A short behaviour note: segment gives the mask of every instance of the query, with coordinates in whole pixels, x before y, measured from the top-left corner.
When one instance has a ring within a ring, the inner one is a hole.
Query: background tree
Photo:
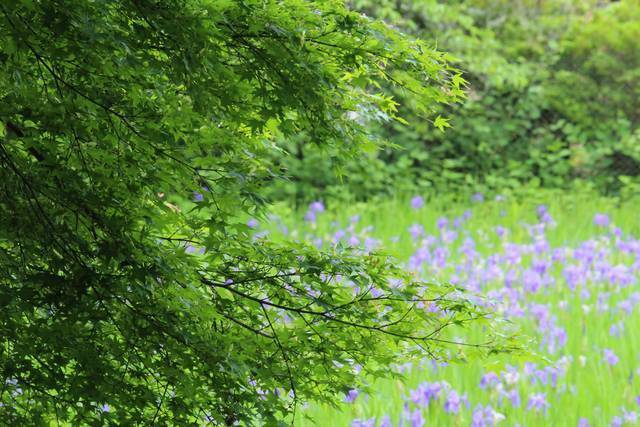
[[[417,0],[409,3],[390,0],[351,0],[351,7],[390,23],[417,37],[429,40],[456,58],[454,62],[468,82],[468,99],[463,103],[440,105],[439,113],[450,118],[451,129],[444,133],[412,111],[413,95],[397,88],[388,88],[403,107],[401,114],[412,126],[405,126],[397,121],[385,122],[377,133],[395,149],[385,146],[342,166],[345,178],[341,180],[327,171],[332,163],[310,146],[305,147],[304,158],[286,157],[279,158],[292,178],[272,188],[274,197],[307,201],[318,197],[361,200],[398,193],[464,194],[465,199],[475,192],[510,192],[530,195],[526,188],[551,188],[592,187],[605,194],[614,195],[637,193],[640,174],[637,79],[639,55],[636,42],[640,33],[640,2],[633,0],[616,2],[596,0],[567,1],[505,0]],[[282,142],[291,152],[291,139]]]
[[[287,138],[304,131],[310,142],[332,151],[337,158],[348,157],[376,144],[366,125],[373,120],[394,120],[397,104],[381,88],[382,80],[403,87],[420,113],[429,116],[435,104],[460,100],[462,80],[443,54],[380,23],[346,10],[341,0],[285,1],[134,0],[130,1],[22,0],[0,4],[0,272],[0,372],[2,376],[0,419],[11,425],[32,425],[69,422],[75,425],[127,424],[182,425],[253,423],[275,424],[293,410],[300,399],[332,399],[355,383],[358,365],[367,373],[389,374],[389,363],[401,356],[427,352],[432,357],[464,357],[458,344],[448,352],[444,328],[484,317],[451,287],[416,283],[384,256],[337,250],[326,254],[299,243],[255,240],[246,222],[248,216],[262,216],[264,203],[260,191],[280,173],[269,162],[276,138]],[[482,352],[500,349],[489,339],[472,347]]]

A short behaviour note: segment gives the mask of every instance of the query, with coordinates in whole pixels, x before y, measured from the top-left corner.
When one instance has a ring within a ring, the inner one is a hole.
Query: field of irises
[[[346,393],[342,404],[337,408],[312,404],[305,406],[294,423],[301,426],[494,426],[619,426],[636,424],[640,408],[640,315],[640,289],[638,281],[640,266],[640,223],[634,202],[621,203],[587,194],[548,193],[522,203],[514,197],[497,196],[486,200],[479,193],[466,203],[425,200],[422,196],[382,203],[331,207],[319,202],[311,204],[303,217],[283,208],[273,215],[270,227],[252,224],[259,232],[308,241],[318,246],[345,245],[366,251],[382,249],[392,254],[424,280],[451,282],[486,297],[487,309],[513,323],[530,349],[518,355],[504,355],[461,363],[425,360],[408,363],[399,359],[397,369],[405,375],[405,381],[366,378],[372,386],[368,394],[356,388]]]

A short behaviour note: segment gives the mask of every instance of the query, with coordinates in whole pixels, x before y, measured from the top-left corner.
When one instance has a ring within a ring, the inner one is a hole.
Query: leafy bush
[[[640,169],[635,147],[639,118],[637,110],[638,85],[634,84],[640,72],[637,42],[640,29],[640,5],[633,0],[611,4],[594,1],[544,1],[468,0],[452,2],[424,0],[403,4],[391,1],[352,0],[353,6],[372,16],[378,16],[426,40],[431,40],[454,56],[468,83],[468,98],[465,102],[441,107],[437,114],[451,118],[452,128],[443,133],[434,127],[432,122],[412,107],[413,94],[401,88],[394,90],[395,96],[405,108],[402,112],[410,127],[389,120],[382,124],[382,132],[389,145],[345,168],[349,173],[345,181],[353,198],[360,199],[395,191],[424,191],[432,189],[438,192],[512,189],[531,184],[555,188],[569,187],[574,179],[590,182],[605,193],[617,193],[624,184],[621,175],[633,180]],[[287,166],[299,198],[307,198],[322,188],[296,174],[302,166],[289,157]],[[314,170],[330,170],[330,166],[314,163]],[[369,188],[361,187],[360,182],[376,183]],[[272,194],[277,198],[281,192],[277,188]]]

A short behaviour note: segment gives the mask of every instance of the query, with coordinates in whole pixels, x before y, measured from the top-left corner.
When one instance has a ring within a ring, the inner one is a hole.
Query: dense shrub
[[[425,0],[403,4],[391,1],[352,0],[352,6],[367,14],[380,17],[407,31],[436,43],[456,57],[468,85],[468,98],[464,103],[441,107],[440,115],[451,118],[452,129],[442,132],[418,111],[411,108],[411,94],[403,89],[395,90],[395,96],[405,107],[404,116],[413,126],[407,127],[392,119],[383,123],[383,135],[390,144],[367,156],[343,166],[345,188],[341,189],[340,197],[364,198],[411,189],[443,191],[466,188],[471,191],[516,188],[524,184],[551,187],[566,187],[576,180],[583,180],[604,192],[616,193],[640,171],[637,143],[638,109],[640,54],[637,47],[640,31],[640,5],[634,1],[613,2],[552,0],[544,1],[469,0],[452,2]],[[305,199],[336,185],[331,165],[314,160],[313,148],[303,143],[306,153],[305,158],[289,158],[284,165],[291,178],[284,192]],[[284,190],[277,189],[273,193],[277,198]]]

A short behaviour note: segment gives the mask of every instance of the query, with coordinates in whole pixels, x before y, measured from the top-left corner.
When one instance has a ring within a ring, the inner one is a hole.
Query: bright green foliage
[[[602,132],[610,132],[606,124],[621,117],[635,124],[640,120],[640,113],[637,107],[640,91],[637,82],[640,77],[640,53],[637,48],[640,37],[640,4],[635,1],[625,1],[586,15],[576,22],[563,39],[557,68],[558,72],[553,79],[557,86],[553,104],[566,118],[594,134],[605,124]],[[559,96],[570,92],[574,94],[573,99]]]
[[[587,14],[577,20],[563,39],[553,78],[546,84],[545,91],[551,108],[561,116],[560,124],[570,145],[572,165],[578,175],[595,178],[598,184],[608,190],[619,188],[620,183],[616,178],[627,175],[633,177],[640,176],[640,148],[638,144],[640,119],[638,104],[640,89],[637,83],[640,76],[640,51],[637,46],[640,35],[640,3],[636,0],[627,0]]]
[[[618,193],[622,184],[619,177],[629,175],[627,182],[640,175],[640,158],[638,154],[638,79],[640,71],[640,51],[637,47],[640,34],[640,3],[636,0],[609,2],[590,0],[461,0],[457,1],[423,0],[410,2],[351,0],[353,7],[385,20],[417,36],[431,41],[457,58],[456,65],[463,70],[462,77],[469,82],[468,98],[464,103],[442,106],[439,112],[451,119],[452,129],[443,133],[412,112],[413,94],[401,89],[392,89],[405,108],[401,113],[411,126],[389,121],[383,125],[382,135],[392,145],[400,146],[400,150],[385,148],[370,156],[369,166],[362,165],[364,160],[345,166],[345,181],[351,192],[346,194],[339,181],[329,174],[323,173],[309,149],[301,166],[292,157],[283,159],[294,178],[285,190],[307,197],[315,196],[315,187],[329,188],[331,194],[361,199],[398,190],[415,191],[430,188],[445,192],[467,188],[471,190],[502,190],[528,184],[550,187],[569,187],[575,179],[583,180],[606,193]],[[311,181],[296,174],[298,170],[316,170]],[[360,182],[368,182],[365,193]]]
[[[394,119],[397,103],[382,88],[397,85],[412,93],[412,110],[431,118],[436,104],[459,99],[462,82],[447,64],[445,55],[386,26],[345,9],[340,0],[273,0],[45,1],[19,0],[0,4],[0,272],[0,371],[4,385],[0,394],[0,419],[11,425],[45,425],[58,422],[76,425],[189,425],[263,422],[270,425],[282,420],[303,399],[331,400],[357,382],[354,365],[362,365],[366,373],[387,374],[390,360],[427,351],[435,357],[453,356],[437,338],[443,327],[484,317],[452,287],[415,283],[382,254],[363,256],[344,250],[326,254],[303,244],[254,239],[245,219],[262,214],[260,190],[278,175],[269,160],[278,148],[274,141],[300,134],[342,158],[376,145],[365,126],[372,121]],[[447,317],[415,308],[426,299],[449,311]],[[497,350],[491,343],[478,351]],[[337,277],[353,283],[347,288]]]

